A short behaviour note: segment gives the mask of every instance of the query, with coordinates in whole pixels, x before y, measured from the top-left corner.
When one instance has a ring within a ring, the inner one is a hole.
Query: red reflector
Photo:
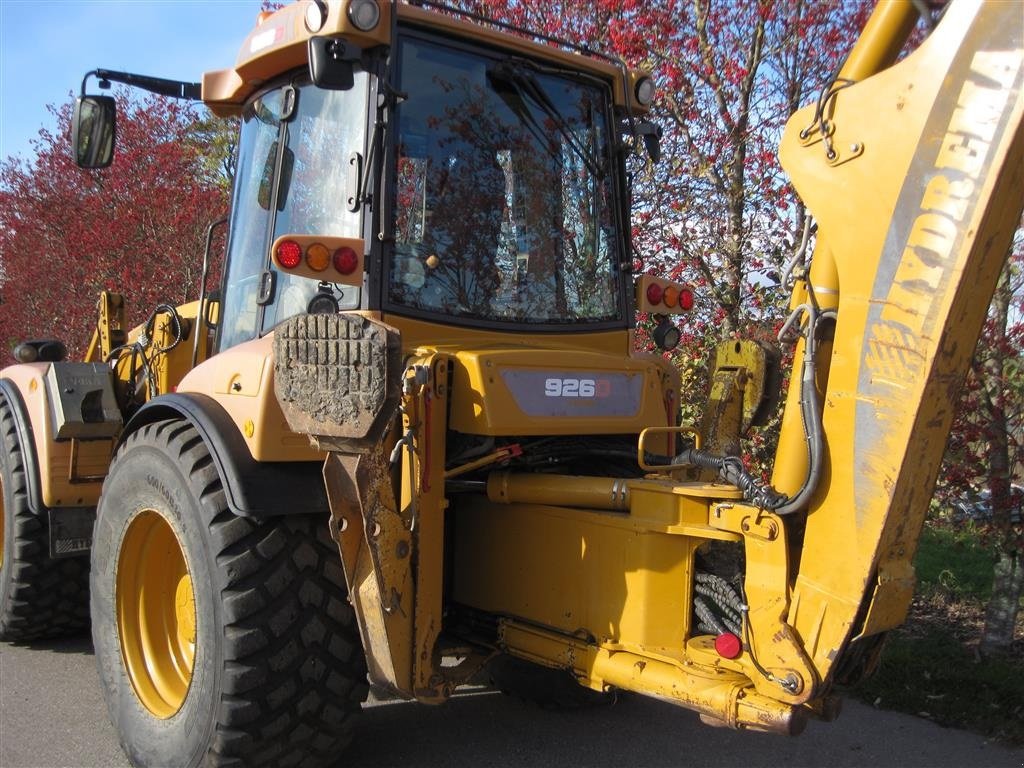
[[[359,264],[359,258],[356,252],[350,247],[344,246],[336,251],[333,257],[334,268],[340,273],[344,275],[348,275],[355,271]]]
[[[293,269],[301,263],[302,255],[302,249],[296,241],[285,240],[278,245],[276,251],[276,257],[279,264],[286,269]]]
[[[663,288],[658,284],[652,283],[647,287],[646,294],[648,302],[652,304],[657,304],[661,302],[663,297]]]
[[[725,632],[716,637],[714,643],[716,651],[721,657],[728,659],[736,659],[742,652],[742,644],[740,640],[736,635],[729,632]]]
[[[685,288],[680,290],[678,303],[680,308],[684,310],[691,310],[694,304],[694,297],[691,290]]]

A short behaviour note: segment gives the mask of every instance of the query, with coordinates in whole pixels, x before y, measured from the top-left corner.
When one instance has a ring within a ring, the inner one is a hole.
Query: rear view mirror
[[[80,168],[97,169],[109,166],[113,157],[116,131],[116,111],[115,100],[112,96],[94,95],[83,95],[76,99],[72,125],[72,142],[75,161]]]

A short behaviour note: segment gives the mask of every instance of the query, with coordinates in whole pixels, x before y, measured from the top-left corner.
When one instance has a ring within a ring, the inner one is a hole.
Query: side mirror
[[[354,86],[354,62],[359,61],[362,55],[362,49],[340,38],[320,37],[311,37],[308,46],[308,55],[311,81],[321,89],[347,91]]]
[[[72,144],[76,164],[81,168],[96,169],[109,166],[113,159],[116,131],[116,106],[114,97],[99,95],[82,95],[76,99],[72,127]]]

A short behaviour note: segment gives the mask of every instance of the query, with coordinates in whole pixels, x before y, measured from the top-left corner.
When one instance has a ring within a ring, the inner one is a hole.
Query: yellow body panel
[[[221,353],[195,368],[182,379],[177,388],[180,393],[197,393],[207,395],[223,406],[239,429],[254,459],[258,461],[322,461],[326,454],[311,447],[308,436],[296,434],[290,430],[274,392],[273,379],[273,334],[238,345]]]
[[[21,394],[30,423],[39,468],[42,503],[48,507],[96,506],[102,486],[102,477],[107,473],[113,445],[110,440],[70,440],[58,441],[54,439],[51,411],[44,380],[50,363],[32,363],[10,366],[0,371],[0,377],[11,381]],[[101,480],[79,481],[73,477],[99,477]]]
[[[661,650],[682,647],[689,628],[690,560],[696,543],[692,539],[652,528],[632,516],[609,512],[523,504],[496,506],[481,499],[467,499],[455,508],[455,533],[458,543],[454,568],[454,600],[499,615],[513,616],[572,635],[594,636],[596,643],[610,642]]]
[[[450,428],[460,432],[485,435],[590,434],[637,433],[645,426],[666,424],[666,404],[658,368],[652,364],[588,352],[491,348],[455,352],[452,382],[453,395],[450,416]],[[543,383],[550,378],[575,384],[577,395],[580,381],[594,383],[594,395],[563,399],[562,403],[573,403],[573,411],[556,403],[555,398],[545,397]],[[622,399],[615,397],[610,386],[600,387],[611,376],[623,377],[622,382],[640,396],[626,408]],[[518,394],[510,380],[513,376],[528,377]],[[608,415],[607,407],[626,411],[621,415]]]

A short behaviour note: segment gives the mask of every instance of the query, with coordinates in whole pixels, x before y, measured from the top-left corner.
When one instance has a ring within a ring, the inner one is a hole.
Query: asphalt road
[[[581,712],[544,712],[487,690],[462,694],[440,708],[407,703],[375,702],[366,706],[355,743],[338,763],[349,768],[376,766],[428,767],[441,766],[505,766],[509,768],[597,766],[741,766],[745,768],[811,766],[900,766],[940,767],[1024,766],[1024,749],[1009,750],[975,735],[943,728],[923,719],[881,711],[847,700],[841,718],[833,724],[812,723],[800,738],[735,733],[701,725],[694,714],[664,703],[625,695],[614,706]],[[0,644],[0,768],[109,767],[130,765],[121,752],[99,692],[91,646],[86,638],[26,647]]]

